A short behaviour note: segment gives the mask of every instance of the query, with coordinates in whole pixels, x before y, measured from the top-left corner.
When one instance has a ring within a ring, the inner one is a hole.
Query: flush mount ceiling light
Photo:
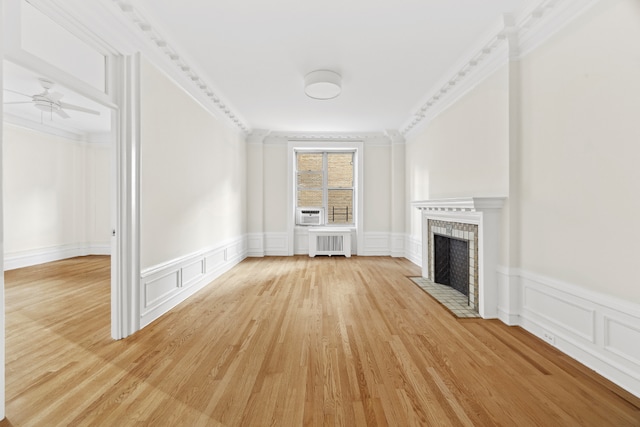
[[[333,71],[323,70],[318,70],[308,73],[305,77],[305,94],[311,98],[325,100],[334,98],[341,94],[341,76]]]

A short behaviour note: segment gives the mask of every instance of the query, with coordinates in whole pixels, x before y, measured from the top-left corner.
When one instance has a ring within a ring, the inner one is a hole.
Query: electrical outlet
[[[555,336],[549,332],[547,331],[543,331],[542,338],[547,342],[552,345],[555,345]]]

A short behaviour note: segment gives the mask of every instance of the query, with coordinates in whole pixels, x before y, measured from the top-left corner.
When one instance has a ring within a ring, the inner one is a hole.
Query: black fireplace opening
[[[434,268],[435,282],[444,285],[450,286],[468,297],[469,291],[469,256],[468,241],[435,234],[434,235]]]

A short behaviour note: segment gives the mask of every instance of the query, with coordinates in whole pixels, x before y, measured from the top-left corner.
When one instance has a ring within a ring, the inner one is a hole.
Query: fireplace
[[[433,282],[449,285],[468,296],[469,307],[485,318],[496,318],[498,312],[497,269],[500,240],[501,210],[505,198],[463,198],[412,202],[412,205],[421,211],[422,227],[422,276]]]
[[[427,252],[428,278],[436,283],[450,286],[468,297],[468,305],[479,313],[478,264],[478,225],[474,224],[434,219],[427,219],[428,248]]]

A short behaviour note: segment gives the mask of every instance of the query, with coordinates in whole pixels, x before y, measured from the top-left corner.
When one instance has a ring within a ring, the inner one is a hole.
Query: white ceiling
[[[460,62],[492,36],[505,13],[517,14],[537,0],[324,0],[320,3],[301,0],[83,0],[58,0],[55,4],[65,5],[77,13],[94,11],[112,28],[122,28],[102,13],[105,2],[118,5],[117,21],[131,23],[130,9],[139,12],[154,30],[198,75],[248,128],[290,132],[377,132],[385,130],[399,130],[410,121],[427,97],[455,72]],[[69,111],[70,119],[55,119],[49,125],[59,125],[81,133],[107,131],[110,126],[108,110],[66,88],[59,86],[53,89],[66,95],[63,101],[102,111],[99,117]],[[330,69],[342,75],[342,95],[332,100],[313,100],[304,95],[303,81],[306,73],[319,69]],[[36,77],[44,77],[6,62],[4,87],[29,95],[42,92]],[[38,120],[44,119],[33,106],[4,105],[6,113]],[[5,91],[5,102],[25,98]],[[136,30],[145,33],[138,23]]]
[[[292,0],[182,0],[138,0],[133,3],[172,46],[198,70],[201,77],[216,90],[251,128],[281,131],[336,132],[357,132],[399,129],[410,117],[430,90],[443,79],[461,57],[499,23],[504,13],[517,13],[530,2],[526,0],[326,0],[319,2]],[[303,75],[317,69],[331,69],[343,76],[343,92],[337,99],[321,101],[306,97],[303,90]]]

